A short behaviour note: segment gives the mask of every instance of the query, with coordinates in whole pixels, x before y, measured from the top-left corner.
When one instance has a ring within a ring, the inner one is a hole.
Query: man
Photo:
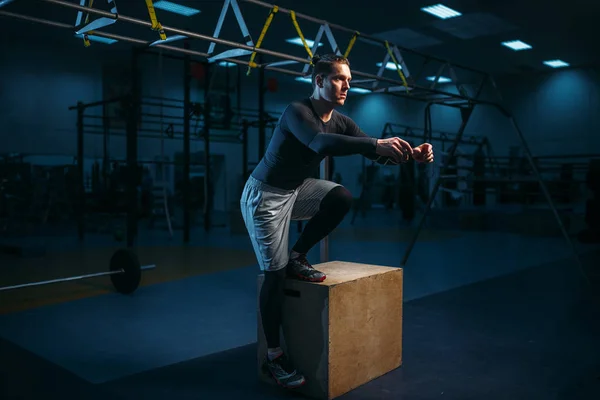
[[[433,153],[430,143],[412,149],[408,142],[398,138],[378,139],[367,136],[351,119],[333,109],[345,103],[352,79],[348,59],[335,55],[313,58],[313,95],[309,98],[291,103],[285,110],[279,120],[263,159],[259,163],[247,181],[240,200],[241,211],[259,264],[265,275],[259,302],[268,351],[263,367],[281,386],[295,388],[305,383],[305,378],[292,367],[280,347],[280,331],[284,293],[284,281],[286,276],[313,282],[321,282],[326,279],[325,274],[313,268],[305,258],[311,248],[330,233],[342,220],[351,208],[352,194],[341,185],[327,180],[311,178],[318,172],[321,161],[328,156],[342,156],[360,154],[381,164],[406,162],[411,155],[418,162],[433,162]],[[290,220],[309,220],[302,233],[289,253],[288,246]]]

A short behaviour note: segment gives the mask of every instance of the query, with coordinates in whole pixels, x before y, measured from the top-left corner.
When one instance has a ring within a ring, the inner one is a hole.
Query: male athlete
[[[291,103],[282,114],[263,158],[247,180],[240,201],[242,214],[259,264],[265,278],[260,294],[260,309],[268,350],[263,367],[281,386],[295,388],[305,383],[305,378],[291,365],[280,347],[280,333],[282,306],[284,299],[284,281],[286,276],[313,282],[321,282],[326,279],[325,274],[313,268],[305,258],[309,250],[332,231],[351,209],[352,194],[341,185],[327,180],[313,178],[319,170],[320,162],[328,156],[362,155],[381,164],[406,162],[411,155],[417,162],[433,162],[432,146],[426,143],[414,148],[401,138],[376,139],[362,132],[355,122],[333,109],[344,104],[350,87],[351,75],[348,59],[335,55],[314,57],[312,75],[313,93],[311,97]],[[290,220],[308,220],[303,232],[289,252],[288,245]]]

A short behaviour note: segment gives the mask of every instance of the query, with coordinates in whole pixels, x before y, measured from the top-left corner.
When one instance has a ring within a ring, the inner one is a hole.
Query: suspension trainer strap
[[[161,39],[162,40],[166,40],[167,37],[165,32],[162,26],[158,21],[153,3],[153,0],[145,0],[149,15],[152,25],[151,29],[158,32]]]
[[[260,35],[257,41],[255,48],[260,48],[260,47],[269,28],[275,15],[279,10],[278,6],[274,6],[271,10],[263,27]],[[253,51],[251,55],[247,72],[247,75],[250,75],[251,69],[259,66],[255,63],[256,51]]]
[[[312,66],[312,61],[313,55],[311,50],[306,41],[298,23],[296,18],[296,14],[292,9],[290,12],[290,16],[292,20],[294,26],[302,42],[304,47],[308,54],[311,60],[311,64]]]
[[[352,37],[346,50],[343,57],[348,58],[349,55],[357,39],[360,34],[360,32],[356,31]]]
[[[84,32],[83,37],[83,42],[85,47],[89,47],[91,45],[88,34]],[[85,24],[87,25],[89,22],[89,18],[90,16],[89,11],[86,15]],[[89,0],[89,4],[88,6],[89,8],[93,8],[93,0]],[[89,32],[92,33],[94,32]]]

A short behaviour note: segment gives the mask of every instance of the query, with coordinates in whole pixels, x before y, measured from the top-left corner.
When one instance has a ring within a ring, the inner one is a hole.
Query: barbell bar
[[[113,285],[118,293],[125,294],[130,294],[134,292],[140,284],[142,271],[157,268],[154,264],[150,265],[140,266],[138,259],[135,253],[127,249],[119,249],[112,256],[110,262],[109,271],[55,279],[3,287],[0,287],[0,291],[4,291],[49,284],[86,279],[95,277],[106,276],[110,276]]]

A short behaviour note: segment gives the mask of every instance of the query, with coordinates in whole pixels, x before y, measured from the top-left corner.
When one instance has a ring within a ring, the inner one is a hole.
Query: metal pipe
[[[137,132],[152,133],[157,133],[163,135],[165,131],[158,129],[144,128],[140,128]],[[219,130],[225,132],[235,131],[237,128],[241,128],[241,125],[236,124],[232,124],[229,130],[221,127],[211,127],[215,130]],[[89,124],[84,124],[84,128],[89,129],[103,129],[103,125]],[[240,138],[236,132],[231,134],[227,134],[213,135],[210,137],[223,137],[227,136]],[[143,121],[145,125],[158,125],[161,123],[158,121],[149,121],[145,120],[147,121]],[[179,127],[185,126],[181,123],[171,123],[167,122],[168,126]],[[112,128],[110,135],[119,135],[114,131],[123,130],[122,128]],[[266,124],[267,127],[273,128],[275,126],[272,124]],[[177,131],[172,132],[176,135],[183,132]],[[86,130],[86,133],[90,132]]]
[[[184,105],[173,105],[157,103],[143,102],[143,100],[140,104],[140,106],[157,107],[167,108],[172,109],[176,109],[180,110],[184,109]]]
[[[182,189],[183,199],[183,239],[184,243],[189,243],[190,239],[190,197],[191,190],[190,175],[190,116],[191,106],[190,102],[191,96],[191,69],[189,55],[186,55],[183,64],[183,76],[184,98],[183,102],[184,106],[183,117],[184,124],[183,125],[183,185]],[[189,43],[187,40],[184,44],[185,48],[189,48]]]
[[[43,281],[22,284],[4,287],[0,287],[0,291],[10,290],[28,287],[38,286],[43,285],[57,283],[79,280],[103,276],[119,274],[125,273],[125,270],[119,270],[117,271],[112,271],[97,273],[88,274],[79,276],[69,277]],[[146,265],[139,268],[142,270],[147,270],[156,268],[156,265]]]
[[[161,164],[179,166],[183,166],[183,161],[174,161],[176,160],[171,161],[151,160],[142,160],[138,160],[139,165],[140,164],[154,164],[159,165]],[[111,158],[110,161],[113,162],[123,163],[126,162],[126,159],[115,158]],[[201,166],[205,164],[202,162],[190,162],[190,165],[194,165]]]
[[[457,134],[454,132],[445,131],[433,129],[431,127],[431,119],[429,119],[429,129],[431,133],[436,133],[444,136],[432,138],[440,140],[444,139],[451,140],[449,139]],[[386,124],[388,128],[400,128],[414,130],[424,130],[428,128],[426,123],[426,128],[422,128],[408,125],[404,124],[389,122]],[[477,141],[476,145],[481,141],[485,140],[485,136],[469,135],[463,140]],[[390,133],[395,133],[394,131]]]
[[[77,212],[78,234],[79,239],[83,241],[85,234],[85,190],[84,167],[84,123],[83,125],[85,108],[80,102],[77,111],[77,161],[78,181]]]
[[[117,101],[121,101],[127,97],[125,96],[120,96],[114,98],[103,100],[87,103],[85,103],[81,102],[74,106],[70,106],[69,105],[68,110],[76,110],[80,108],[78,107],[82,107],[86,109],[92,107],[109,104]]]
[[[240,144],[242,143],[239,135],[235,134],[231,134],[229,135],[211,135],[211,140],[215,142],[227,143]],[[142,134],[138,133],[138,138],[159,139],[164,139],[164,134],[162,134],[157,130],[144,130],[138,132],[153,132],[160,133],[156,135],[148,134]],[[85,131],[85,134],[98,135],[103,135],[102,126],[97,126],[98,131],[88,130]],[[127,133],[119,132],[113,132],[109,135],[117,137],[125,137]],[[205,139],[202,137],[197,137],[191,136],[189,140],[196,141],[202,141]],[[183,135],[177,135],[175,136],[168,140],[183,140]]]
[[[205,169],[204,184],[204,206],[203,210],[204,222],[204,229],[207,233],[212,227],[211,214],[213,191],[212,179],[211,175],[212,171],[211,167],[210,146],[211,115],[211,110],[212,104],[210,100],[210,88],[211,82],[210,75],[211,71],[210,64],[205,63],[206,72],[204,84],[204,124],[203,128],[204,148]]]
[[[163,100],[161,101],[175,102],[182,103],[185,101],[181,99],[170,98],[157,96],[149,95],[144,95],[140,97],[142,100],[144,99]],[[159,56],[161,55],[157,53],[156,55]],[[146,54],[143,52],[141,52],[141,54]]]
[[[264,110],[265,108],[265,94],[266,90],[265,83],[265,72],[263,67],[259,68],[258,91],[258,119],[259,123],[258,132],[258,162],[262,159],[265,153],[266,147],[266,131]]]
[[[107,107],[103,106],[102,109],[102,116],[103,136],[102,140],[103,144],[103,151],[102,172],[101,176],[102,182],[106,182],[108,180],[110,171],[109,161],[110,155],[110,119]],[[106,187],[103,187],[103,190],[106,190]]]
[[[236,102],[237,116],[237,120],[238,126],[242,121],[242,95],[242,72],[240,67],[236,65]]]
[[[11,12],[0,10],[0,15],[24,20],[56,27],[69,29],[73,29],[73,25],[53,21],[34,17],[29,16]]]
[[[127,109],[128,113],[127,117],[126,138],[127,176],[128,177],[127,194],[128,203],[127,224],[127,243],[128,247],[132,247],[137,236],[138,220],[138,207],[137,196],[138,176],[137,172],[138,150],[138,128],[139,98],[138,77],[137,73],[138,67],[138,50],[134,48],[131,55],[131,70],[132,78],[130,98],[127,104]]]

